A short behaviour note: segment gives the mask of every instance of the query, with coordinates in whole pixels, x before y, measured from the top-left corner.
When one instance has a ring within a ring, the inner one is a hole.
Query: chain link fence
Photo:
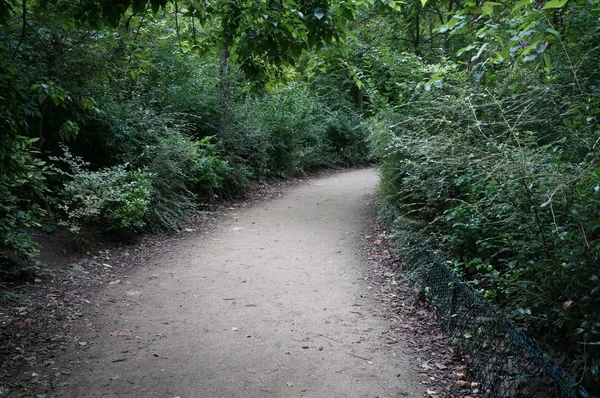
[[[471,379],[479,383],[482,396],[488,398],[593,398],[544,352],[535,343],[513,327],[506,317],[501,314],[499,310],[477,294],[465,281],[450,269],[441,258],[426,245],[415,239],[411,240],[398,237],[404,262],[403,268],[415,282],[425,287],[435,303],[443,328],[458,349],[462,351],[469,366]]]

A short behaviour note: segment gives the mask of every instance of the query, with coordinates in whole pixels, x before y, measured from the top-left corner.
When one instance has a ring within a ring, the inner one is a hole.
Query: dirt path
[[[174,244],[171,251],[120,283],[108,286],[105,293],[115,298],[114,303],[98,302],[98,317],[87,320],[91,331],[81,334],[79,347],[67,355],[71,374],[52,396],[63,397],[142,397],[151,396],[171,398],[290,397],[417,397],[421,389],[415,376],[409,370],[407,349],[401,342],[391,345],[384,334],[390,324],[381,314],[384,308],[374,300],[368,283],[361,277],[367,263],[358,248],[372,214],[372,196],[377,180],[376,171],[368,169],[341,173],[292,188],[281,198],[233,212],[210,231],[192,239]]]

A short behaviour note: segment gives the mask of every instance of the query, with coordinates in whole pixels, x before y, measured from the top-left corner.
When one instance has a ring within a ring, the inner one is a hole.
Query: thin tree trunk
[[[445,34],[445,47],[446,53],[448,56],[451,52],[451,46],[450,41],[449,34]],[[451,20],[454,2],[453,0],[449,0],[448,9],[448,20],[444,22],[447,23]]]
[[[221,49],[220,60],[220,71],[221,85],[222,103],[223,119],[226,124],[229,114],[230,101],[229,72],[229,64],[230,54],[226,46]]]
[[[359,112],[362,114],[364,109],[364,100],[362,90],[361,88],[357,88],[357,90],[355,98],[356,102],[356,106]]]
[[[46,107],[46,101],[44,101],[41,106],[40,109],[40,116],[38,122],[37,129],[39,141],[38,142],[38,149],[41,153],[42,152],[45,141],[43,127],[44,118],[44,114]]]
[[[420,13],[418,12],[416,16],[415,23],[415,27],[414,42],[413,42],[415,54],[420,55],[419,53],[420,37]]]

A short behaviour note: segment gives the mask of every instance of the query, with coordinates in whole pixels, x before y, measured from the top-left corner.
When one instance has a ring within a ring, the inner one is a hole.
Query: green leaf
[[[321,20],[324,16],[324,14],[323,10],[319,9],[315,9],[314,12],[314,16],[319,20]]]
[[[543,58],[544,58],[545,66],[545,71],[549,73],[552,69],[552,63],[550,55],[548,53],[544,53]]]
[[[564,7],[568,1],[569,0],[550,0],[544,5],[543,9],[555,9]]]
[[[531,4],[531,0],[520,0],[520,1],[516,3],[512,10],[514,11],[518,9]]]
[[[421,0],[422,5],[423,7],[427,4],[428,0]]]
[[[482,10],[484,15],[492,15],[494,12],[494,7],[501,6],[503,5],[501,3],[493,2],[485,2],[481,7]]]

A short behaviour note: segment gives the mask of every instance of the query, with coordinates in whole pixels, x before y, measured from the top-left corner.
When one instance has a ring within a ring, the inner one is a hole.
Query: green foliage
[[[600,329],[598,265],[598,204],[600,185],[597,153],[600,75],[597,68],[600,6],[599,1],[560,1],[452,2],[434,0],[425,3],[406,1],[396,12],[370,22],[374,9],[366,10],[347,59],[347,70],[365,94],[365,115],[372,116],[370,143],[373,154],[381,163],[380,193],[395,214],[429,239],[484,296],[494,301],[547,349],[556,351],[557,358],[593,392],[600,386],[600,352],[597,345]]]
[[[38,159],[34,146],[37,139],[31,139],[25,136],[27,125],[25,117],[28,107],[21,105],[26,92],[25,87],[20,84],[18,77],[18,70],[15,64],[7,62],[0,65],[0,132],[0,200],[0,258],[10,253],[19,257],[27,262],[31,262],[37,252],[37,248],[26,229],[38,226],[38,222],[44,213],[39,204],[39,198],[43,195],[45,188],[45,177],[43,172],[44,162]],[[8,57],[8,50],[0,45],[0,57]]]
[[[381,113],[373,128],[370,141],[374,154],[382,161],[380,193],[399,215],[420,221],[416,225],[452,258],[456,271],[465,276],[486,297],[492,299],[549,347],[560,347],[565,358],[584,355],[576,341],[596,342],[600,336],[600,284],[597,273],[600,239],[597,216],[600,212],[600,177],[598,173],[598,99],[591,95],[582,95],[558,84],[542,86],[533,74],[489,76],[485,85],[469,83],[464,73],[457,73],[446,67],[447,72],[440,75],[440,67],[431,66],[419,68],[422,81],[403,93],[407,100]],[[598,355],[593,346],[586,349],[587,366],[598,367]],[[592,383],[597,374],[591,372],[586,375],[587,382]],[[584,362],[573,362],[575,370]],[[439,78],[442,84],[429,84]],[[564,340],[572,343],[565,349]]]
[[[97,226],[104,230],[135,230],[144,226],[144,217],[147,212],[150,201],[150,182],[151,174],[138,170],[127,170],[121,165],[97,171],[89,171],[86,167],[90,165],[79,157],[75,157],[65,148],[63,157],[54,157],[50,159],[56,162],[52,170],[68,179],[57,193],[59,203],[58,207],[65,213],[65,219],[60,223],[69,227],[72,233],[80,233],[84,227]],[[60,163],[66,164],[67,170],[60,168]]]
[[[233,119],[223,139],[224,151],[235,168],[241,167],[246,171],[246,175],[261,180],[302,174],[319,167],[336,165],[351,166],[365,163],[367,159],[367,147],[364,141],[367,133],[366,125],[345,102],[346,107],[334,107],[305,85],[299,84],[289,84],[268,94],[258,97],[251,97],[244,103],[237,105],[233,112]],[[232,194],[236,190],[232,187]]]
[[[303,51],[324,43],[340,40],[346,32],[347,21],[351,20],[364,1],[339,1],[313,0],[309,2],[293,0],[265,2],[257,2],[253,0],[211,1],[191,1],[181,8],[177,1],[153,0],[148,2],[137,0],[88,0],[72,4],[54,0],[41,1],[42,10],[46,11],[56,9],[73,15],[72,23],[84,23],[97,29],[103,28],[106,23],[116,28],[123,18],[132,13],[145,15],[150,7],[155,15],[161,10],[169,9],[175,12],[174,26],[180,36],[179,16],[190,18],[192,30],[190,47],[200,52],[207,49],[196,40],[196,24],[210,27],[203,32],[210,38],[210,46],[220,50],[224,48],[231,54],[231,58],[248,77],[263,77],[275,67],[294,63],[297,58]],[[2,0],[0,4],[0,25],[10,22],[10,17],[19,13],[21,7],[15,7],[12,1]]]
[[[0,257],[6,253],[12,253],[29,262],[33,260],[37,252],[37,248],[26,229],[40,226],[39,221],[44,212],[37,203],[45,188],[45,179],[42,170],[44,163],[34,157],[35,153],[31,150],[32,140],[21,137],[15,137],[9,148],[11,152],[10,167],[5,168],[3,173],[0,173],[0,221]]]
[[[149,227],[154,230],[179,229],[182,223],[197,207],[197,199],[214,200],[217,191],[221,186],[222,179],[230,171],[227,163],[220,159],[215,145],[210,142],[213,137],[208,137],[199,141],[194,141],[176,132],[169,132],[154,145],[149,146],[141,156],[139,160],[151,174],[151,192],[150,207],[146,219]]]

